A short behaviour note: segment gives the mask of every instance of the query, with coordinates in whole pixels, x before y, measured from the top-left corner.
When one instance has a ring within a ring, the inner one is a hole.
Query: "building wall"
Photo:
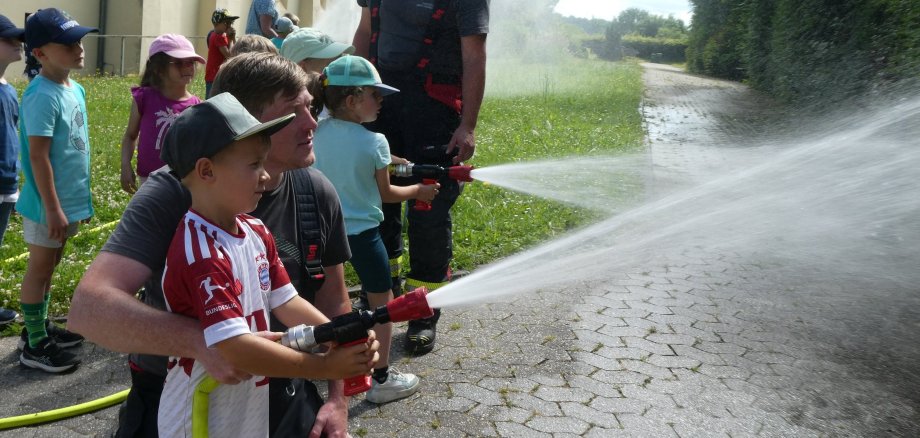
[[[48,7],[53,7],[61,9],[67,12],[77,20],[83,26],[100,27],[99,5],[101,0],[42,0],[38,3],[34,0],[1,0],[0,13],[10,18],[17,27],[24,27],[25,14],[33,12],[39,9],[38,4],[43,8]],[[85,51],[85,67],[84,74],[90,74],[96,71],[98,56],[98,37],[89,36],[83,40]],[[7,69],[5,77],[12,78],[20,77],[24,69],[24,62],[12,63]],[[140,0],[125,0],[126,3]]]
[[[100,35],[90,33],[83,41],[85,52],[85,69],[77,74],[92,74],[98,71],[110,74],[137,74],[142,71],[150,44],[156,36],[166,33],[176,33],[184,35],[192,41],[201,56],[206,57],[207,51],[205,37],[212,28],[210,17],[216,8],[227,8],[231,14],[240,16],[235,25],[239,35],[243,35],[252,0],[40,0],[41,7],[55,7],[66,11],[82,25],[100,28]],[[319,28],[341,41],[350,41],[359,14],[355,0],[278,0],[276,6],[281,14],[289,11],[300,17],[300,26],[310,26],[317,22]],[[24,27],[24,14],[37,9],[35,0],[1,0],[0,13],[7,16],[18,26]],[[7,69],[7,77],[14,78],[19,76],[24,68],[24,63],[16,62]],[[336,19],[330,23],[330,15],[335,15]]]

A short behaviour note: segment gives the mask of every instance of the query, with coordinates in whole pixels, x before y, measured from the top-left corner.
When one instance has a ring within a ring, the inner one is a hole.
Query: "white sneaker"
[[[407,397],[418,391],[420,384],[420,380],[416,375],[407,373],[401,373],[391,366],[388,371],[388,379],[382,384],[372,378],[372,385],[370,390],[366,394],[366,400],[373,403],[379,404],[386,403]]]

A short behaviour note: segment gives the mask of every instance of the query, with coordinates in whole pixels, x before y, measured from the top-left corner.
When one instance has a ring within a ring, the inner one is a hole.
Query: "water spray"
[[[391,164],[389,170],[391,175],[402,177],[417,177],[422,179],[422,184],[429,185],[436,184],[438,179],[446,177],[452,179],[463,182],[472,182],[471,173],[474,167],[466,165],[460,165],[445,167],[429,164],[421,164],[408,163],[404,164]],[[430,211],[432,207],[430,202],[416,200],[414,209],[418,211]]]
[[[282,345],[301,351],[310,351],[320,344],[333,341],[340,346],[350,346],[366,342],[368,337],[367,333],[374,325],[428,318],[434,315],[434,311],[428,304],[426,296],[428,291],[425,287],[420,287],[395,299],[373,311],[368,310],[348,313],[335,317],[329,322],[316,326],[298,325],[287,330],[282,336],[281,341]],[[362,375],[344,379],[344,395],[351,396],[369,390],[371,386],[370,375]]]

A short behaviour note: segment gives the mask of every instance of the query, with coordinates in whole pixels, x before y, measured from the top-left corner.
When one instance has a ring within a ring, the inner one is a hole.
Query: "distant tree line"
[[[864,92],[867,88],[908,78],[916,78],[920,72],[920,0],[690,0],[694,8],[694,13],[687,51],[687,64],[690,71],[725,78],[748,81],[754,87],[791,101],[825,95],[829,93],[850,95]]]
[[[616,60],[626,56],[637,56],[641,58],[667,62],[684,62],[689,37],[688,29],[682,20],[671,17],[664,17],[653,15],[646,11],[634,8],[630,8],[621,12],[609,25],[605,32],[605,49],[603,55],[608,58]]]

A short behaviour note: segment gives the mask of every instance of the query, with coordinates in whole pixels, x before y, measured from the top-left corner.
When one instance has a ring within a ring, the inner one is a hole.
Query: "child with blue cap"
[[[20,138],[24,184],[15,209],[22,215],[24,239],[29,249],[29,260],[21,285],[21,307],[25,326],[18,346],[23,350],[19,360],[22,365],[52,373],[61,373],[75,368],[80,361],[76,355],[63,349],[81,344],[83,337],[50,323],[48,316],[51,280],[62,255],[67,240],[77,234],[80,224],[89,221],[94,214],[90,184],[90,160],[91,154],[84,88],[70,77],[72,71],[84,68],[84,52],[81,40],[85,35],[98,29],[81,25],[64,11],[48,7],[30,15],[25,24],[25,42],[42,66],[41,72],[27,86],[22,96],[20,124]]]

